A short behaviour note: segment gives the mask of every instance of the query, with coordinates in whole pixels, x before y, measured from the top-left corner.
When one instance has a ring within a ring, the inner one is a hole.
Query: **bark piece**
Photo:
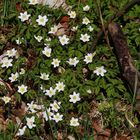
[[[113,44],[114,42],[114,46],[116,53],[116,55],[118,59],[118,63],[119,62],[123,77],[124,77],[129,84],[132,89],[132,90],[136,92],[136,104],[135,109],[139,111],[140,111],[140,74],[137,69],[136,69],[132,63],[132,58],[129,52],[129,51],[126,39],[124,36],[124,35],[119,25],[115,23],[110,23],[108,27],[109,32],[112,38]]]
[[[61,7],[67,11],[71,9],[71,7],[66,4],[66,0],[40,0],[39,3],[44,5],[48,5],[49,7],[54,9],[59,8]]]

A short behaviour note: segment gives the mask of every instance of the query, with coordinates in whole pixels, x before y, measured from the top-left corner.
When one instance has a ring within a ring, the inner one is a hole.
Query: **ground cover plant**
[[[97,38],[97,33],[103,28],[108,21],[115,13],[123,8],[130,0],[117,1],[113,0],[82,1],[70,0],[66,1],[68,7],[65,9],[61,7],[56,9],[39,3],[35,0],[29,0],[22,1],[18,0],[16,1],[3,1],[0,6],[4,8],[1,12],[0,49],[0,139],[5,140],[30,139],[40,140],[63,139],[89,140],[114,139],[139,139],[139,113],[134,109],[135,101],[135,90],[133,92],[123,77],[114,51],[112,41],[109,42],[109,37],[105,32],[105,37],[99,40],[97,46],[93,48],[93,44]],[[136,5],[122,16],[115,19],[121,26],[128,43],[131,54],[133,58],[133,64],[139,71],[140,67],[139,55],[140,35],[140,6]]]

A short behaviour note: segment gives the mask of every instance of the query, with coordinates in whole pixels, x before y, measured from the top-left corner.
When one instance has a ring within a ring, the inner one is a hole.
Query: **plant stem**
[[[108,35],[106,30],[105,27],[102,15],[101,10],[101,5],[99,0],[99,4],[98,1],[95,0],[97,7],[97,8],[99,15],[102,26],[102,30],[103,30],[105,37],[109,50],[112,51],[109,41]]]

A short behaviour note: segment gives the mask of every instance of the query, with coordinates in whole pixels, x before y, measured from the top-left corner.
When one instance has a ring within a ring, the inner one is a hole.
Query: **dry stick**
[[[119,25],[115,23],[110,23],[108,27],[109,32],[112,38],[112,39],[116,53],[116,55],[118,59],[119,65],[122,71],[122,74],[125,79],[130,86],[133,90],[136,95],[136,104],[135,109],[139,111],[140,111],[140,74],[137,70],[133,65],[131,56],[129,52],[126,38],[125,38],[123,33]],[[136,77],[137,75],[137,79]]]
[[[105,29],[104,22],[102,17],[101,8],[100,9],[101,5],[102,4],[97,4],[99,3],[95,0],[95,2],[97,6],[97,8],[99,15],[102,26],[102,29],[104,33],[107,44],[110,51],[112,51],[111,48],[108,36],[108,34]]]
[[[114,20],[122,16],[130,10],[134,5],[139,4],[140,4],[140,0],[133,0],[131,1],[127,4],[124,6],[124,8],[117,13],[112,16],[109,20],[107,24],[104,26],[105,30],[105,32],[108,28],[108,25]],[[96,47],[98,43],[98,42],[101,38],[102,37],[104,32],[102,28],[97,34],[95,41],[94,40],[93,44],[91,48],[91,50],[92,52],[95,48],[96,50]]]

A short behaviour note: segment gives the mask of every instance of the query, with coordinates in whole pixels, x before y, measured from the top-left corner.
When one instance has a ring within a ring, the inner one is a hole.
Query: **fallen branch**
[[[99,41],[103,35],[106,30],[108,29],[108,25],[114,20],[119,18],[129,11],[131,8],[137,4],[140,4],[140,0],[133,0],[131,1],[127,4],[125,5],[123,9],[119,11],[110,18],[108,22],[104,27],[104,30],[102,29],[98,32],[96,38],[93,43],[91,50],[92,52],[95,48],[96,50],[96,47]]]
[[[114,46],[116,53],[116,55],[118,59],[118,61],[120,65],[119,65],[121,69],[123,77],[124,77],[129,84],[132,89],[136,95],[136,107],[135,105],[136,110],[140,111],[140,74],[137,70],[133,65],[132,63],[132,59],[130,54],[128,48],[127,42],[124,36],[120,26],[118,24],[114,23],[110,23],[108,27],[109,32],[112,38],[113,44],[114,42]]]

